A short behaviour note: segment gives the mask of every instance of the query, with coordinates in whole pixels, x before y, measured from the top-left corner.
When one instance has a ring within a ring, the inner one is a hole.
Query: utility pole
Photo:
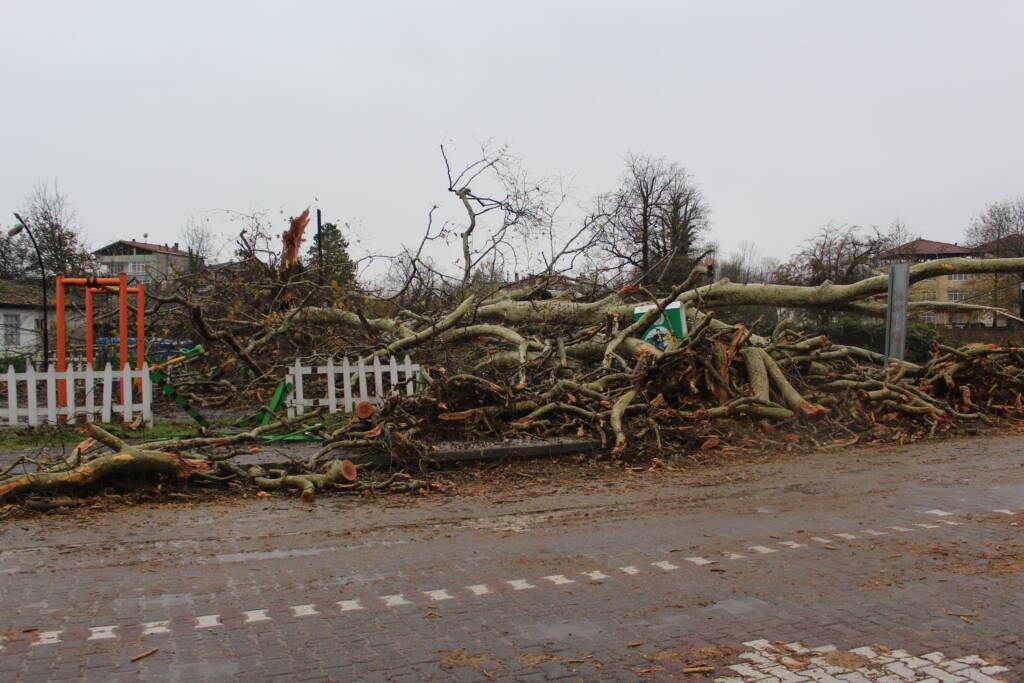
[[[322,228],[322,218],[321,209],[317,208],[316,214],[317,224],[317,239],[318,257],[319,279],[319,284],[323,286],[323,251]]]
[[[323,293],[322,289],[324,281],[323,241],[322,234],[322,217],[321,210],[318,206],[316,213],[317,230],[316,236],[318,253],[318,280],[320,305],[323,306]]]

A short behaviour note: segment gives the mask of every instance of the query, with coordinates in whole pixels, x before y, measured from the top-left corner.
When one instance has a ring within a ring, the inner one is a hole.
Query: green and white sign
[[[686,319],[680,302],[675,302],[665,307],[665,314],[659,316],[652,325],[642,333],[641,338],[661,349],[665,349],[671,337],[675,337],[681,339],[685,337],[687,332]],[[635,320],[639,320],[643,315],[652,309],[657,307],[653,304],[635,307],[634,312]]]

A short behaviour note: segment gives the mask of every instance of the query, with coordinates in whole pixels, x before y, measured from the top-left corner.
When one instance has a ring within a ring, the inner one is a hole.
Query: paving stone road
[[[502,680],[961,681],[1022,680],[1024,653],[1024,439],[1015,436],[794,456],[679,472],[635,472],[616,478],[539,480],[524,476],[522,487],[484,494],[362,500],[324,497],[311,506],[280,497],[225,504],[137,507],[109,513],[46,516],[0,523],[0,680],[191,681],[195,680],[472,681]]]

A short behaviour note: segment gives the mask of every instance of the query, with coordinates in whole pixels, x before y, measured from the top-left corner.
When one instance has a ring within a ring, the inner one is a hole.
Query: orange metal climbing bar
[[[119,370],[124,368],[129,362],[128,345],[128,295],[136,294],[136,364],[138,369],[142,368],[145,356],[144,329],[145,292],[143,282],[129,288],[127,275],[123,272],[117,277],[82,278],[69,278],[58,274],[56,281],[57,335],[56,356],[57,372],[65,371],[67,367],[67,354],[65,298],[65,286],[79,286],[85,288],[85,325],[86,361],[91,365],[94,359],[93,295],[97,293],[112,293],[118,295]],[[67,398],[65,380],[58,380],[58,396],[60,405],[66,405]]]

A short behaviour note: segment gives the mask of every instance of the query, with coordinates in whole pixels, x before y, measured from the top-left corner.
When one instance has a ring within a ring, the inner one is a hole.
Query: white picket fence
[[[97,371],[90,366],[70,364],[65,371],[57,371],[52,365],[45,371],[37,371],[30,364],[24,372],[16,372],[12,366],[3,377],[7,382],[6,407],[0,407],[0,427],[14,427],[24,424],[35,426],[42,424],[56,424],[61,421],[74,422],[80,417],[90,422],[98,419],[105,423],[111,422],[115,414],[130,423],[140,412],[147,427],[152,425],[152,385],[147,364],[140,370],[135,370],[126,365],[121,372],[115,372],[108,362],[103,370]],[[65,380],[66,405],[60,406],[58,400],[58,380]]]
[[[385,365],[375,356],[369,368],[360,357],[354,365],[346,356],[338,365],[330,358],[324,366],[303,367],[298,359],[288,371],[286,381],[294,386],[286,401],[287,413],[290,417],[304,413],[307,407],[327,406],[331,414],[340,410],[352,413],[356,403],[365,401],[378,404],[382,403],[388,395],[404,391],[408,395],[415,393],[420,366],[412,362],[407,355],[401,364],[393,355]],[[304,377],[315,375],[325,375],[326,396],[317,398],[306,397]],[[371,379],[373,383],[373,393],[368,390]]]

